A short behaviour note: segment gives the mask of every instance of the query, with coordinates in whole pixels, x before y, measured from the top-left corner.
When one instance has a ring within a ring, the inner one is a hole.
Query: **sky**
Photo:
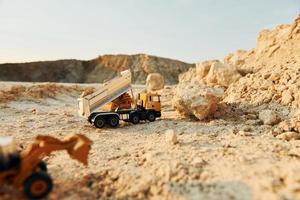
[[[300,12],[300,0],[25,0],[0,0],[0,63],[11,62],[25,62],[41,60],[74,59],[92,59],[100,55],[111,54],[133,54],[142,53],[176,59],[186,62],[193,63],[208,59],[221,59],[231,52],[241,49],[250,49],[255,47],[257,35],[262,29],[274,28],[278,24],[291,23]]]

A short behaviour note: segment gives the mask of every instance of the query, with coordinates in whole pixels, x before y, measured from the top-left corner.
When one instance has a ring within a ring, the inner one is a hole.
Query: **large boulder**
[[[195,117],[200,120],[208,118],[214,115],[218,108],[218,103],[221,101],[224,90],[221,88],[210,88],[203,84],[201,84],[197,81],[193,81],[191,82],[187,82],[177,85],[176,89],[175,89],[173,98],[172,103],[173,107],[177,112],[183,116],[188,117]]]
[[[164,88],[164,78],[161,74],[157,73],[150,73],[147,77],[146,82],[146,86],[148,91],[153,91],[160,90]]]
[[[252,67],[246,66],[245,65],[245,60],[251,55],[251,51],[242,50],[237,50],[235,53],[231,53],[224,58],[224,63],[226,63],[236,67],[237,71],[243,76],[249,73],[252,73],[253,71]]]
[[[206,60],[208,61],[204,61],[200,63],[197,63],[196,66],[196,72],[199,78],[202,79],[208,74],[213,63],[220,62],[217,60]]]
[[[242,77],[241,75],[234,66],[229,64],[223,63],[217,60],[208,60],[210,61],[206,61],[196,64],[196,73],[198,77],[198,79],[204,83],[209,86],[217,86],[228,87],[231,83],[235,82]]]
[[[234,66],[233,66],[219,62],[214,62],[211,66],[209,71],[207,75],[205,77],[205,81],[207,85],[213,85],[211,86],[217,85],[227,87],[232,83],[235,82],[241,78],[241,76]]]

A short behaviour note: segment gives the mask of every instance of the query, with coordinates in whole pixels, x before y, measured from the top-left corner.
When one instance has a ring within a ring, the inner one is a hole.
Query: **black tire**
[[[111,116],[110,118],[109,116],[108,122],[111,127],[117,127],[119,124],[119,118],[116,116]]]
[[[138,124],[140,122],[140,118],[138,114],[135,113],[130,116],[130,121],[134,124]]]
[[[147,115],[147,120],[149,120],[151,122],[155,121],[156,117],[154,112],[149,112]]]
[[[106,122],[104,118],[100,116],[99,116],[95,118],[94,122],[94,126],[98,128],[103,128],[104,127]]]
[[[43,161],[40,161],[39,165],[38,163],[38,168],[43,171],[46,172],[47,172],[47,166],[46,162],[42,160]]]
[[[46,197],[52,190],[53,189],[53,185],[52,180],[49,175],[45,172],[40,171],[34,173],[30,176],[28,177],[24,183],[24,189],[23,187],[24,193],[29,199],[38,199]]]

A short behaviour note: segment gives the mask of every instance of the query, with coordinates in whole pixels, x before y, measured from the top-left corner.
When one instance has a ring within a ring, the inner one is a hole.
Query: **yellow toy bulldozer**
[[[23,190],[24,194],[31,199],[37,199],[45,197],[52,191],[53,185],[51,177],[47,172],[47,168],[46,163],[42,161],[43,158],[53,152],[53,151],[66,150],[72,159],[75,159],[87,166],[88,162],[88,154],[91,148],[92,142],[85,136],[80,134],[76,134],[65,138],[63,141],[50,136],[40,135],[36,137],[34,142],[21,152],[17,151],[11,138],[7,137],[0,137],[0,187],[7,185],[17,189]]]

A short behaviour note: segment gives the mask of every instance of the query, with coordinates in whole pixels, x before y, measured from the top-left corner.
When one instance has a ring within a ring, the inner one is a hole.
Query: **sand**
[[[53,96],[44,95],[34,98],[28,98],[27,94],[23,94],[4,102],[0,102],[0,135],[13,136],[22,149],[29,144],[37,134],[49,134],[60,138],[71,133],[82,133],[94,141],[89,157],[89,166],[86,168],[77,162],[69,158],[66,152],[58,152],[44,159],[48,164],[49,171],[55,183],[54,189],[47,199],[193,199],[292,199],[300,199],[300,178],[299,174],[300,166],[300,144],[299,140],[286,141],[278,139],[271,134],[272,126],[249,122],[257,120],[257,115],[240,110],[233,110],[224,116],[210,121],[195,121],[181,117],[171,108],[172,87],[168,86],[164,89],[162,99],[162,118],[151,123],[147,122],[136,125],[128,123],[121,123],[120,127],[114,129],[110,128],[97,129],[84,119],[77,116],[77,98],[85,87],[96,87],[92,85],[55,84],[58,88]],[[22,192],[5,187],[0,190],[0,199],[25,199]],[[29,84],[1,82],[0,87],[9,91],[12,86],[20,85],[26,88],[34,86],[41,87],[39,83]],[[178,144],[173,144],[166,141],[165,132],[172,128],[176,133]],[[141,90],[140,86],[135,87],[135,91]]]

